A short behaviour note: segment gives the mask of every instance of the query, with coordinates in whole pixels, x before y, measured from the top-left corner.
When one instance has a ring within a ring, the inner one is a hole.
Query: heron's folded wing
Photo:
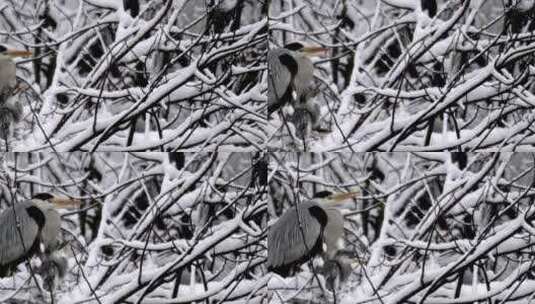
[[[274,225],[270,229],[268,236],[268,267],[278,267],[298,261],[309,255],[311,251],[320,237],[322,228],[319,222],[309,213],[307,209],[304,208],[299,210],[299,220],[295,209],[291,209],[284,213]]]
[[[19,259],[25,255],[31,248],[38,235],[38,225],[31,219],[26,210],[27,204],[18,204],[13,208],[9,208],[3,211],[0,215],[0,265],[5,265]],[[22,238],[24,241],[24,246],[21,240]],[[20,232],[17,226],[20,227]]]
[[[275,50],[268,53],[268,112],[272,113],[284,104],[291,95],[289,95],[291,88],[291,81],[292,77],[291,73],[286,66],[281,63],[280,56],[290,56]]]

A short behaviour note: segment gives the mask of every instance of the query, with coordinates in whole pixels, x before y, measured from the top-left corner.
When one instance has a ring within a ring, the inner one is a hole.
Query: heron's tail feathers
[[[12,276],[13,273],[16,267],[17,266],[15,266],[11,264],[6,264],[8,265],[0,265],[0,278],[3,278]]]
[[[290,276],[293,272],[291,267],[287,265],[283,265],[278,267],[268,266],[268,271],[274,272],[282,277],[286,277]]]
[[[8,275],[8,271],[7,267],[6,267],[2,265],[1,267],[0,265],[0,278],[4,278],[8,276],[10,275]]]
[[[268,107],[268,117],[274,112],[278,110],[281,106],[280,102],[279,104],[275,103],[276,104],[269,104]]]
[[[278,98],[274,97],[268,98],[268,118],[270,117],[273,112],[277,111],[277,110],[285,105],[293,102],[292,93],[291,89],[287,89],[285,93],[281,96]]]

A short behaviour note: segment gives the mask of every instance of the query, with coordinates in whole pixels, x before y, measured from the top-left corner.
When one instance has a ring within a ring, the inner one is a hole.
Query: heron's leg
[[[41,260],[42,260],[42,264],[39,270],[40,275],[43,279],[43,285],[44,289],[49,291],[49,293],[53,291],[55,287],[55,283],[56,275],[57,271],[55,263],[51,255],[50,255],[46,253],[44,255],[43,253]]]
[[[307,103],[307,109],[310,115],[311,119],[311,126],[313,130],[317,130],[320,129],[320,115],[321,113],[320,108],[318,104],[311,100],[310,99]]]
[[[50,294],[51,304],[54,304],[55,303],[55,299],[53,291],[53,289],[50,289],[49,292]]]
[[[52,261],[53,259],[54,266],[55,266],[57,270],[57,275],[60,277],[58,278],[63,278],[65,275],[67,271],[68,266],[68,262],[66,258],[62,256],[56,255],[54,255]]]
[[[336,288],[337,287],[333,288],[332,292],[334,301],[334,304],[338,303],[337,302],[337,299]]]

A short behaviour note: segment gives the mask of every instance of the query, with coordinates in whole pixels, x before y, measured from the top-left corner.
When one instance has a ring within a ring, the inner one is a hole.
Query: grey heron
[[[280,108],[287,104],[291,104],[296,108],[307,110],[311,118],[312,124],[314,129],[318,126],[320,113],[319,108],[315,104],[311,102],[311,99],[318,91],[314,84],[314,67],[310,57],[321,53],[325,53],[327,49],[322,47],[318,47],[306,46],[299,42],[294,42],[286,45],[282,48],[277,48],[269,51],[267,59],[269,71],[268,74],[268,117]]]
[[[354,192],[334,194],[329,191],[321,191],[311,200],[305,201],[290,208],[271,226],[268,232],[268,269],[282,276],[288,276],[294,267],[300,265],[323,251],[327,259],[332,259],[340,248],[339,244],[343,237],[344,231],[343,225],[344,221],[343,214],[336,208],[360,193]],[[323,250],[324,242],[327,249]]]
[[[61,219],[60,215],[55,208],[73,208],[79,206],[80,202],[77,200],[55,196],[48,193],[40,193],[35,195],[32,199],[16,204],[0,213],[0,251],[0,277],[5,277],[11,275],[18,265],[37,254],[42,253],[46,256],[50,256],[59,247],[59,242],[58,238],[60,234]]]
[[[19,50],[2,45],[0,45],[0,136],[5,142],[7,151],[8,149],[8,138],[11,133],[13,123],[17,122],[21,120],[23,111],[22,106],[18,101],[11,98],[14,93],[16,86],[16,66],[13,60],[14,57],[28,56],[32,54],[31,52],[23,50]]]

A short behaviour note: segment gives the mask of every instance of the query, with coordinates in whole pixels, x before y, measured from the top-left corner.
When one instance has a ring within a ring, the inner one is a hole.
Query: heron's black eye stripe
[[[7,48],[5,46],[1,45],[0,46],[0,53],[6,52],[7,50]]]
[[[135,18],[139,13],[140,8],[138,0],[123,0],[123,6],[125,10],[126,11],[130,11],[131,16]]]
[[[298,70],[298,65],[296,61],[291,55],[287,54],[283,54],[279,56],[279,59],[282,64],[287,67],[291,74],[294,76],[297,74]]]
[[[284,46],[284,48],[285,48],[292,51],[297,51],[303,49],[304,45],[298,42],[293,42],[295,43],[290,43]]]
[[[433,18],[436,15],[437,11],[437,5],[436,0],[422,0],[421,3],[421,7],[423,11],[427,11],[429,15],[429,17]]]
[[[314,193],[313,197],[316,198],[324,198],[328,197],[332,195],[332,192],[325,190],[323,191],[321,191]]]
[[[29,206],[31,207],[26,208],[26,210],[28,214],[31,218],[35,220],[39,228],[41,229],[44,227],[45,221],[45,217],[43,213],[39,208],[34,206]]]
[[[311,206],[308,210],[313,217],[317,219],[322,227],[325,227],[327,223],[328,218],[326,213],[321,207],[317,206]]]
[[[45,201],[54,198],[52,197],[54,196],[49,193],[38,193],[34,195],[33,198],[41,200],[45,200]]]

